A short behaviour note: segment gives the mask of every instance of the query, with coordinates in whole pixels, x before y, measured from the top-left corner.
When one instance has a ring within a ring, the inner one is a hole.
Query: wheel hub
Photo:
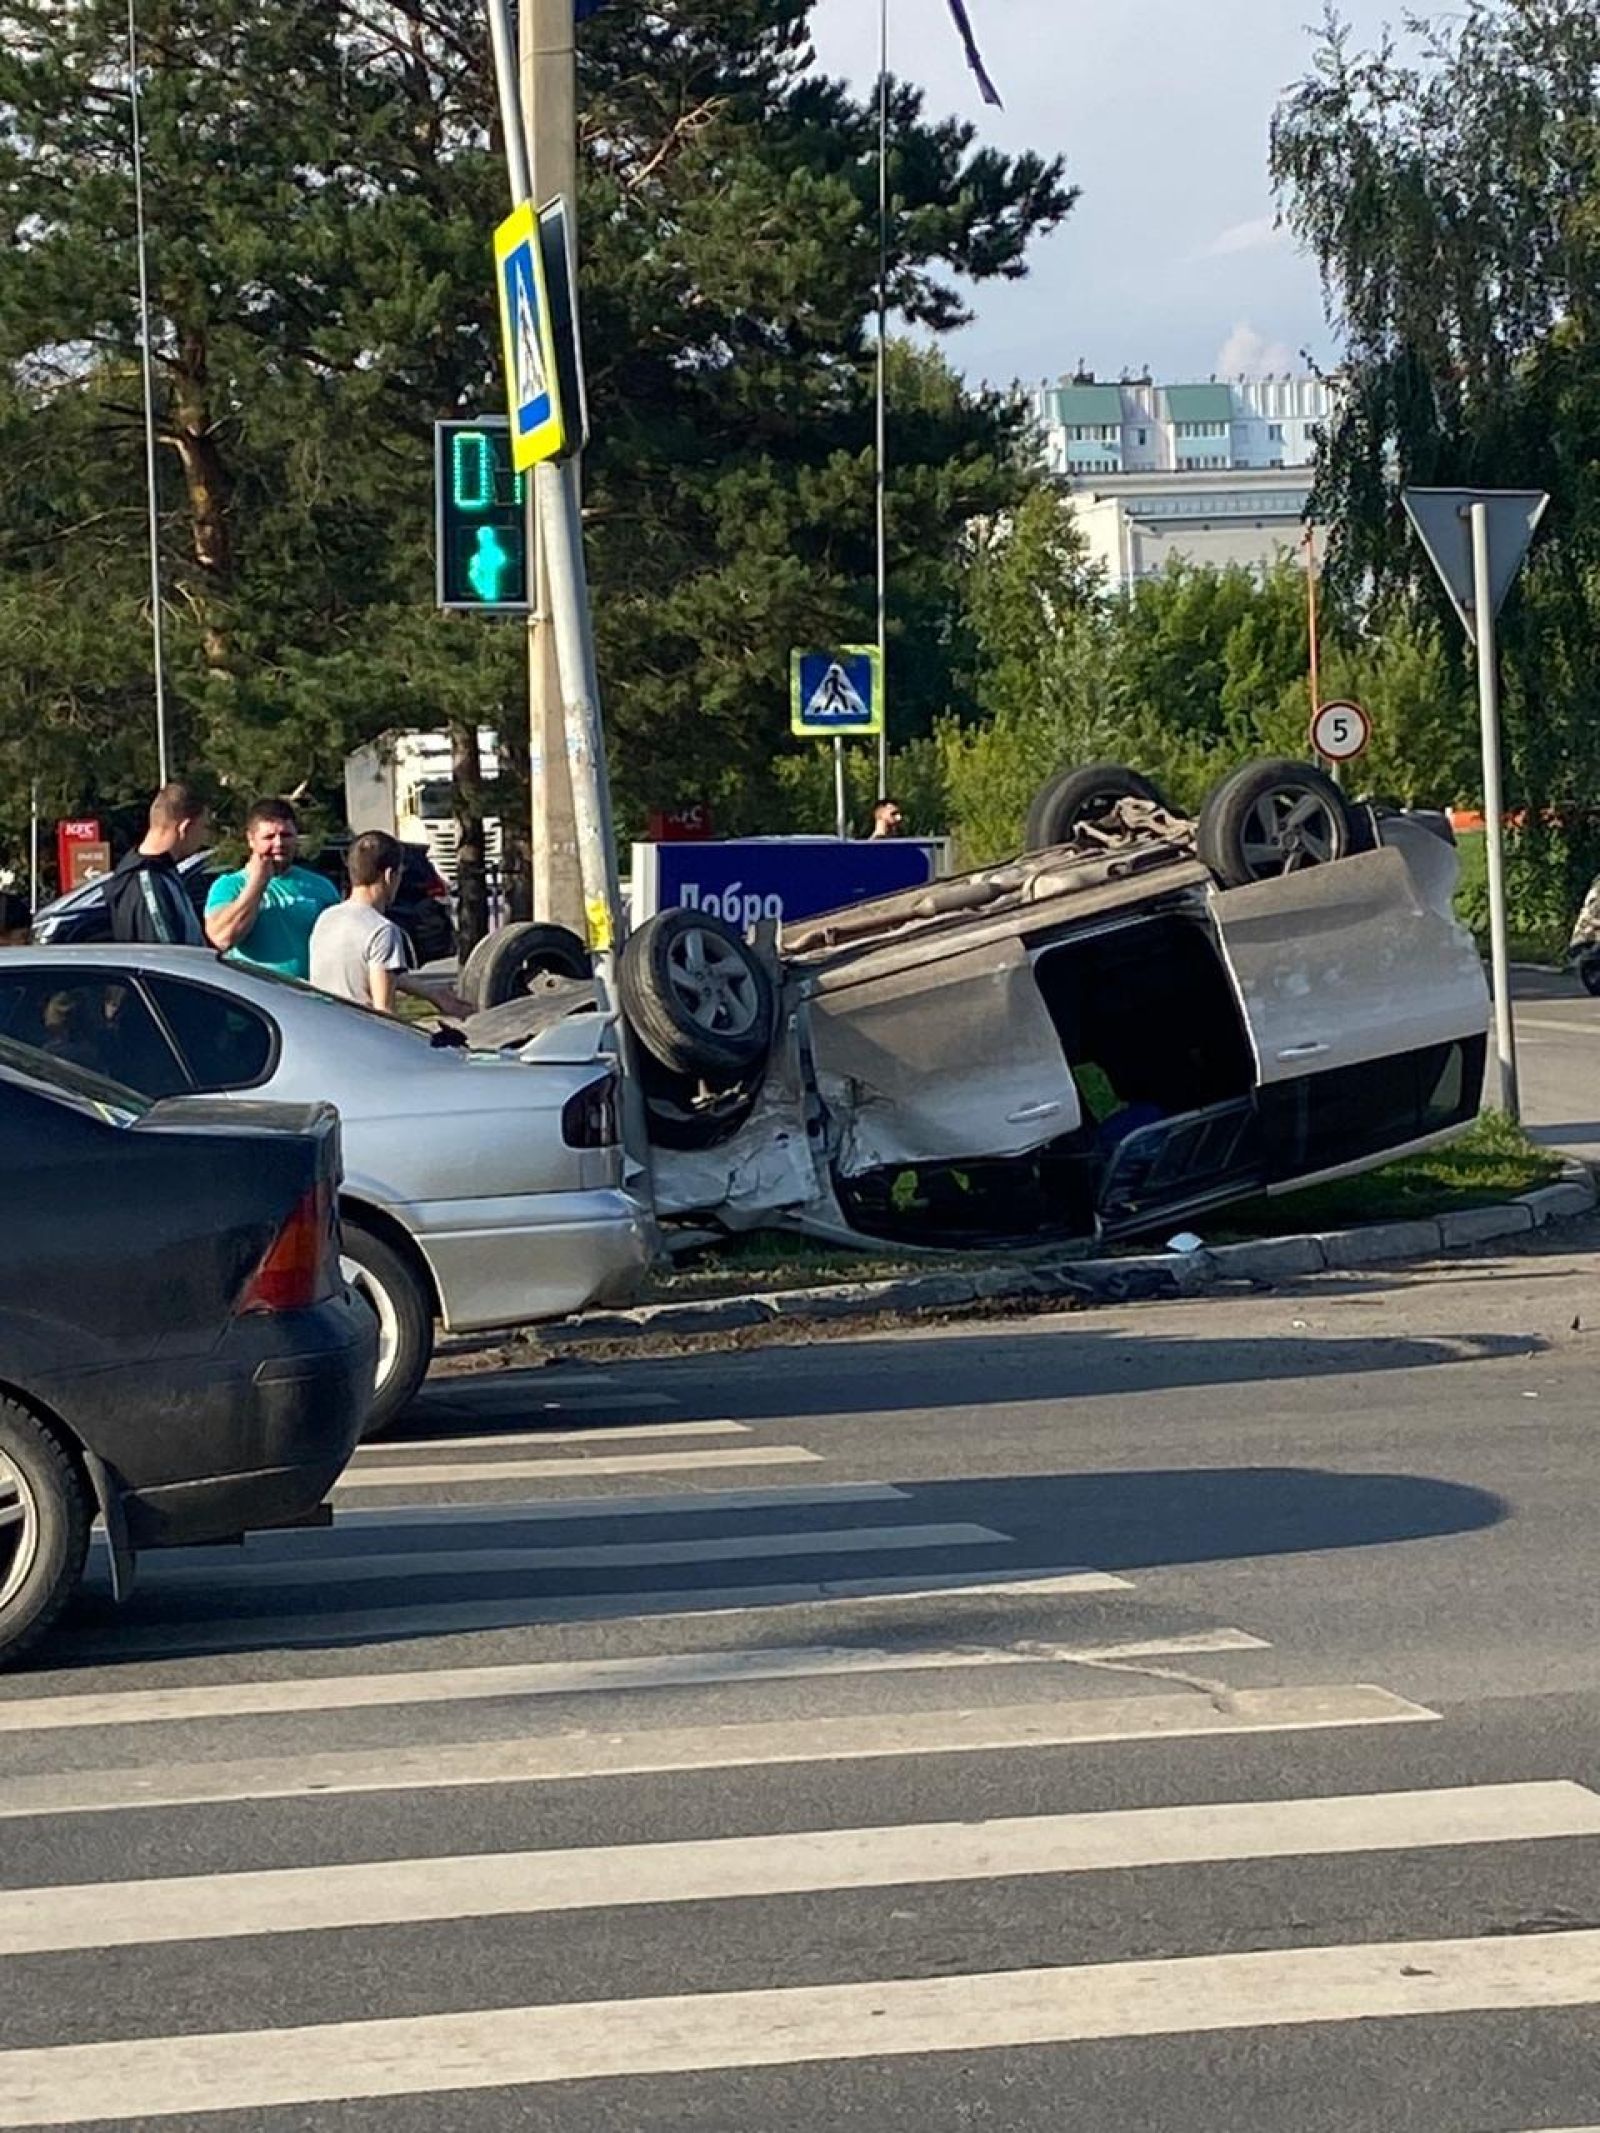
[[[1251,810],[1244,829],[1243,850],[1252,871],[1276,869],[1287,874],[1304,866],[1328,863],[1338,856],[1338,834],[1326,802],[1319,793],[1284,787],[1263,796]]]
[[[24,1472],[11,1460],[0,1452],[0,1611],[7,1605],[24,1586],[37,1559],[40,1542],[38,1505]]]
[[[730,944],[697,928],[684,933],[672,946],[669,956],[669,974],[673,991],[698,1027],[715,1034],[742,1036],[754,1028],[760,1011],[759,991],[743,956]]]

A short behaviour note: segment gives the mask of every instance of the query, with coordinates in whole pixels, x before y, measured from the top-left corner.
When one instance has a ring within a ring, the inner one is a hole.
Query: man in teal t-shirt
[[[285,800],[267,799],[253,804],[246,821],[247,864],[241,869],[220,876],[210,887],[205,910],[205,932],[212,945],[239,960],[308,982],[310,932],[322,911],[340,902],[337,889],[321,875],[297,865],[298,823],[293,809]]]

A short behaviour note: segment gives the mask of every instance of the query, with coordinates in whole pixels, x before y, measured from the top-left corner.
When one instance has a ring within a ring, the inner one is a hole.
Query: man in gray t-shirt
[[[317,988],[384,1013],[392,1013],[397,990],[419,993],[449,1014],[466,1011],[448,985],[412,974],[406,938],[386,913],[399,886],[404,854],[398,840],[383,831],[367,831],[355,838],[348,853],[349,893],[345,900],[320,914],[310,936],[310,982]]]

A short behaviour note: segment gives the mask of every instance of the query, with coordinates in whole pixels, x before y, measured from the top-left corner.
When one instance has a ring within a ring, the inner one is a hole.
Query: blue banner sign
[[[888,839],[776,838],[633,845],[632,917],[635,924],[659,910],[677,905],[720,917],[741,932],[761,920],[791,922],[848,904],[925,884],[944,868],[942,840]]]

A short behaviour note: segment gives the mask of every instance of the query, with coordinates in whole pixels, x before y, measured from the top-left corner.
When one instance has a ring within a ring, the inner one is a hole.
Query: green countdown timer
[[[506,417],[436,422],[435,426],[437,605],[450,610],[489,612],[526,612],[528,604],[524,477],[513,470]]]

